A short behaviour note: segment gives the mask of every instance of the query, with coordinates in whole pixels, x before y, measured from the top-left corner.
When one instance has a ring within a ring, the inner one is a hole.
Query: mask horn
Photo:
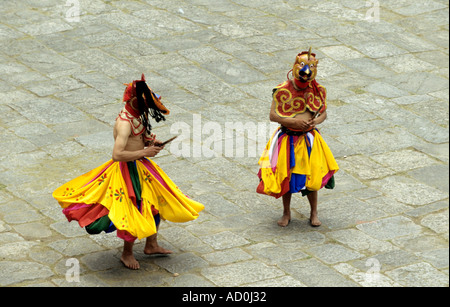
[[[310,46],[308,53],[308,60],[310,60],[311,55],[311,51],[312,51]]]

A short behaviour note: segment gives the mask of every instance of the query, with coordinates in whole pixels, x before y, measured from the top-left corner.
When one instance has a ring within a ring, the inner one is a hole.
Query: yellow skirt
[[[102,229],[107,232],[117,230],[117,235],[128,241],[149,237],[157,232],[155,217],[158,213],[161,219],[179,223],[194,220],[199,217],[199,212],[205,209],[203,205],[187,197],[180,190],[158,165],[152,161],[145,158],[131,162],[115,162],[111,160],[91,171],[61,186],[54,191],[53,196],[59,203],[69,221],[77,220],[82,228],[94,225],[103,224]]]
[[[296,193],[300,192],[304,195],[311,191],[317,191],[324,187],[329,188],[334,188],[334,175],[339,169],[338,165],[331,151],[325,142],[317,129],[303,134],[299,136],[289,135],[279,127],[275,132],[269,141],[259,161],[260,169],[258,175],[260,179],[260,183],[257,189],[258,193],[269,195],[278,198],[287,193]]]

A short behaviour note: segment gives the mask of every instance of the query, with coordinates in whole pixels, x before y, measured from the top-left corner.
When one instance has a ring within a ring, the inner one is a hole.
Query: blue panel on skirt
[[[301,191],[301,190],[305,188],[306,180],[306,175],[297,174],[293,173],[292,175],[291,173],[290,188],[290,193],[297,193]]]

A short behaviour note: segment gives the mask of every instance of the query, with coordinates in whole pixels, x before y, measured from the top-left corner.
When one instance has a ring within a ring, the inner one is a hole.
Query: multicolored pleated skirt
[[[333,189],[335,185],[334,179],[334,175],[339,169],[338,165],[334,158],[333,154],[317,129],[308,132],[300,133],[296,133],[280,126],[275,132],[269,141],[259,161],[260,169],[258,175],[260,182],[256,192],[278,198],[287,193],[301,193],[305,195],[312,191],[317,191],[323,188]]]
[[[69,221],[75,220],[91,234],[97,234],[103,231],[108,232],[117,231],[117,236],[129,242],[149,237],[157,233],[157,227],[160,219],[181,223],[194,220],[199,216],[199,212],[205,209],[203,205],[187,197],[180,190],[158,165],[149,159],[145,158],[131,162],[115,162],[111,160],[91,171],[61,186],[53,192],[53,196],[63,208],[63,212]]]

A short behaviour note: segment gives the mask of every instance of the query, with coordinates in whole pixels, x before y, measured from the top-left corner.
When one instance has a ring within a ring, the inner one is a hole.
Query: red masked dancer
[[[158,122],[165,119],[169,112],[161,102],[160,97],[151,90],[146,83],[144,74],[141,79],[128,84],[123,98],[125,105],[116,120],[113,133],[115,141],[111,160],[91,171],[65,184],[54,191],[53,196],[60,204],[64,213],[69,221],[75,220],[90,234],[96,234],[117,231],[117,236],[124,240],[124,248],[121,259],[125,266],[131,269],[139,269],[139,264],[133,254],[133,246],[136,239],[146,239],[144,254],[168,254],[172,252],[159,246],[157,240],[157,231],[161,219],[173,222],[186,222],[196,219],[204,208],[203,205],[185,196],[157,164],[148,158],[156,156],[164,147],[151,132],[150,118]]]
[[[318,192],[322,187],[334,189],[334,175],[339,168],[329,148],[323,139],[316,126],[322,123],[327,117],[326,89],[315,81],[319,61],[310,49],[297,55],[292,72],[293,79],[288,77],[287,81],[277,86],[273,91],[273,100],[270,112],[270,120],[276,122],[281,125],[274,133],[267,145],[259,161],[260,169],[259,173],[260,183],[257,189],[258,193],[269,195],[277,198],[282,197],[284,210],[282,218],[278,222],[278,226],[285,227],[291,222],[291,215],[290,206],[292,194],[301,192],[303,196],[307,196],[311,208],[310,219],[311,225],[316,227],[321,225],[317,212],[318,200]]]

